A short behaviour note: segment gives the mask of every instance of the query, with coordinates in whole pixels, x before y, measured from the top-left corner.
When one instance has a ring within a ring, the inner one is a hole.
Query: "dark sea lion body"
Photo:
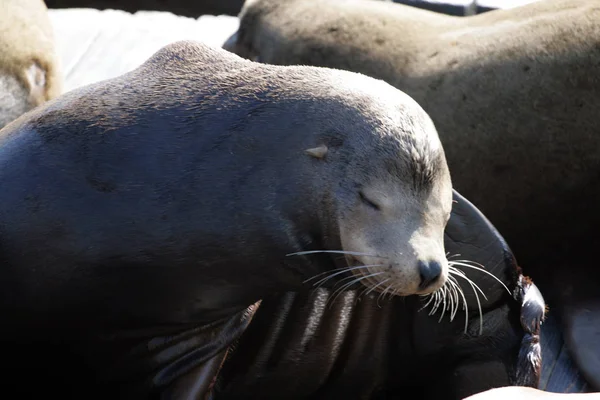
[[[452,194],[444,168],[442,148],[435,148],[437,137],[424,112],[411,99],[382,82],[346,72],[307,67],[275,67],[249,62],[222,50],[188,42],[168,45],[136,70],[117,78],[73,90],[19,118],[0,133],[0,240],[2,343],[11,343],[3,354],[2,385],[19,389],[21,394],[58,394],[63,398],[186,398],[211,391],[222,362],[256,315],[256,302],[265,298],[265,309],[278,294],[296,292],[308,302],[306,279],[347,265],[340,255],[285,256],[301,250],[340,249],[341,228],[335,217],[340,207],[347,222],[354,218],[347,211],[361,202],[345,183],[348,177],[358,181],[364,171],[376,172],[377,162],[389,159],[388,169],[403,178],[392,186],[395,191],[407,179],[426,185],[419,172],[428,172],[434,202]],[[428,227],[461,245],[447,250],[481,262],[509,286],[512,295],[480,271],[464,271],[486,292],[483,338],[473,335],[479,326],[474,295],[465,289],[471,327],[464,337],[464,316],[460,310],[452,324],[441,322],[441,340],[467,352],[465,359],[448,359],[448,374],[460,362],[478,358],[494,365],[472,384],[460,384],[447,397],[517,381],[532,385],[539,379],[537,338],[544,305],[540,295],[530,306],[524,293],[532,287],[520,277],[505,243],[475,208],[457,207],[444,234],[445,220],[434,220],[447,205],[441,203],[422,215],[435,224]],[[383,323],[352,326],[354,333],[386,331],[392,336],[402,320],[371,311],[367,313]],[[386,227],[385,239],[408,230],[410,220],[395,217]],[[439,317],[414,316],[413,300],[407,299],[410,309],[406,319],[418,319],[429,329]],[[330,149],[323,160],[303,152],[325,142]],[[409,161],[396,145],[399,134],[412,153]],[[388,198],[391,202],[418,201],[408,194]],[[288,380],[303,372],[300,362],[286,374]],[[389,175],[380,170],[367,177],[374,183]],[[419,345],[440,349],[437,338]],[[380,215],[372,209],[367,215],[376,222]],[[300,327],[310,320],[290,319]],[[375,395],[368,387],[360,391],[366,396]],[[399,240],[394,246],[401,249],[408,244]],[[427,155],[429,164],[422,164],[421,153]],[[325,288],[338,288],[334,279]],[[439,198],[434,189],[443,183]],[[414,351],[413,358],[429,351]]]
[[[29,110],[59,95],[62,91],[62,80],[60,64],[56,51],[53,29],[48,14],[47,8],[43,0],[3,0],[0,4],[0,128]]]
[[[561,320],[569,348],[589,381],[600,391],[600,353],[587,350],[600,347],[600,272],[595,266],[600,237],[595,233],[600,222],[600,191],[595,178],[600,170],[600,140],[597,134],[597,111],[600,107],[600,77],[595,73],[600,62],[600,7],[597,1],[546,0],[512,9],[492,11],[478,16],[457,18],[396,4],[380,4],[350,0],[280,1],[248,1],[242,12],[239,30],[224,47],[246,57],[270,64],[323,66],[360,72],[384,80],[410,95],[431,115],[439,132],[453,177],[453,185],[487,215],[510,244],[525,272],[534,279]]]

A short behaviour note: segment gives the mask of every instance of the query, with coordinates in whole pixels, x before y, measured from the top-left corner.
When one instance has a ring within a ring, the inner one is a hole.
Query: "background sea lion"
[[[508,283],[510,295],[490,275],[476,280],[488,298],[479,300],[466,292],[463,303],[483,310],[444,324],[446,340],[454,341],[460,360],[449,360],[448,372],[468,359],[487,365],[478,384],[488,388],[511,380],[535,382],[538,357],[535,336],[544,311],[541,296],[527,296],[532,285],[517,274],[504,243],[475,210],[463,207],[454,228],[446,227],[453,201],[450,178],[436,131],[426,113],[409,97],[381,81],[349,72],[307,67],[265,66],[198,43],[180,42],[165,47],[137,69],[122,76],[70,91],[21,117],[0,132],[0,265],[2,269],[0,308],[4,320],[0,338],[13,345],[3,353],[2,375],[4,385],[80,398],[144,398],[162,392],[173,399],[190,386],[207,390],[230,346],[239,339],[256,312],[256,301],[278,293],[303,290],[306,279],[344,267],[345,276],[375,294],[435,293],[433,299],[441,299],[454,273],[444,254],[444,232],[456,235],[456,243],[482,248],[491,272]],[[347,259],[380,256],[367,274],[355,274],[363,266],[348,267]],[[458,314],[460,298],[444,297]],[[480,346],[462,345],[473,337]],[[343,248],[343,242],[361,247]],[[356,235],[359,227],[369,235]],[[514,361],[526,363],[518,370]]]
[[[590,383],[600,391],[600,353],[588,350],[600,347],[600,270],[592,267],[597,259],[600,191],[595,182],[600,166],[600,140],[596,132],[597,110],[600,106],[600,78],[595,72],[600,61],[600,7],[597,1],[547,0],[508,10],[498,10],[471,17],[458,18],[400,5],[350,0],[275,1],[247,1],[240,15],[240,28],[223,47],[240,55],[266,63],[316,65],[355,71],[382,79],[411,95],[431,116],[439,131],[453,176],[453,186],[475,203],[507,239],[526,272],[537,281],[562,324],[570,351]]]
[[[46,6],[42,0],[2,0],[0,4],[0,128],[27,111],[61,94],[62,79],[60,75],[59,62],[55,52],[53,30],[49,20]]]
[[[509,398],[515,398],[521,400],[535,400],[539,399],[544,400],[596,400],[600,399],[600,394],[596,393],[571,393],[567,394],[547,392],[532,388],[522,387],[504,387],[489,390],[469,397],[464,400],[503,400]]]

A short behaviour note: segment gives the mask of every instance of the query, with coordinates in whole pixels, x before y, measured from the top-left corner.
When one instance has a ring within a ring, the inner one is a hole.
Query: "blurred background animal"
[[[62,81],[58,58],[55,50],[53,28],[49,20],[47,7],[42,0],[0,0],[0,129],[4,126],[24,113],[53,98],[61,93]]]

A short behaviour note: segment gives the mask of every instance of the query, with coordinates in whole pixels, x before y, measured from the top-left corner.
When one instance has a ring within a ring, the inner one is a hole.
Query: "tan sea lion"
[[[1,0],[0,5],[0,128],[24,113],[41,104],[59,95],[62,89],[62,78],[57,55],[55,50],[54,35],[45,4],[43,0]]]

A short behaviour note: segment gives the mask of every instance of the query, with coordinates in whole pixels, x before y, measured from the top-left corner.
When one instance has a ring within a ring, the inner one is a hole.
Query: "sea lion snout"
[[[418,261],[418,268],[420,279],[419,290],[425,290],[440,279],[442,275],[442,264],[439,262],[434,260],[432,261]]]
[[[344,250],[351,251],[355,254],[346,258],[351,270],[360,282],[378,292],[394,293],[401,296],[416,295],[426,295],[439,289],[446,283],[448,275],[448,262],[445,256],[442,235],[427,229],[408,232],[405,225],[397,222],[395,232],[388,229],[380,229],[379,236],[375,231],[367,229],[360,231],[342,233]],[[439,228],[443,233],[443,226]]]

